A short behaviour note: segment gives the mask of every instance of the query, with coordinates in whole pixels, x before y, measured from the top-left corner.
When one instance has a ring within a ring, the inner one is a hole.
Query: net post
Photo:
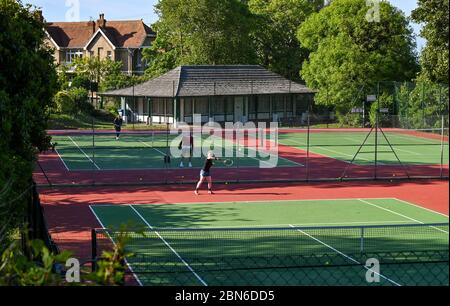
[[[96,272],[97,268],[97,234],[95,229],[92,229],[91,232],[91,254],[92,264],[91,262],[92,268],[92,272]]]

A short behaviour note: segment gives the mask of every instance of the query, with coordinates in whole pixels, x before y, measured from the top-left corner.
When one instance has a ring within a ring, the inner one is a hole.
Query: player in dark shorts
[[[114,126],[116,133],[116,140],[119,140],[123,123],[123,120],[121,116],[119,115],[115,118],[114,122]]]
[[[208,193],[210,194],[214,194],[212,190],[212,180],[210,172],[210,170],[213,165],[213,161],[217,159],[214,154],[213,152],[209,152],[206,160],[205,161],[204,165],[201,170],[200,174],[200,178],[199,182],[198,182],[195,190],[195,194],[198,195],[199,193],[198,191],[204,181],[207,180],[208,184]]]
[[[182,150],[180,168],[183,168],[184,166],[183,160],[186,158],[188,159],[188,165],[191,169],[192,167],[192,159],[194,143],[193,133],[191,129],[189,136],[183,136],[182,140],[179,145],[179,149]]]

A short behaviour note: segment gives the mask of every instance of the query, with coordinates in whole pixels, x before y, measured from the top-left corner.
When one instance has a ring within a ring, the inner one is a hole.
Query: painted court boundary
[[[394,198],[373,198],[371,199],[328,199],[316,200],[318,199],[310,200],[296,200],[278,201],[280,202],[300,202],[323,201],[336,201],[355,200],[391,213],[419,224],[425,224],[425,223],[405,215],[369,202],[371,200],[395,200],[405,204],[447,217],[449,217],[444,214],[427,209],[405,201]],[[203,286],[209,286],[182,257],[178,253],[154,228],[135,208],[133,204],[115,205],[105,205],[97,204],[89,206],[91,210],[103,228],[105,228],[92,208],[96,206],[102,207],[115,206],[125,206],[130,207],[137,216],[148,226],[150,230],[154,231],[156,234],[163,242],[180,260],[197,279],[201,282]],[[361,266],[365,269],[378,275],[384,279],[397,286],[401,286],[400,284],[389,278],[369,268],[355,259],[351,257],[311,235],[298,228],[300,225],[285,224],[294,229],[328,248],[347,259]],[[245,201],[243,202],[222,202],[210,203],[213,204],[249,203],[276,202],[276,201]],[[448,234],[448,232],[431,225],[430,228],[436,229],[438,231]],[[139,284],[142,286],[142,284],[138,277],[133,273]],[[178,203],[181,204],[209,204],[207,203]],[[149,204],[152,205],[175,205],[173,204]],[[129,267],[132,272],[131,265]],[[405,221],[397,221],[400,222],[407,222]]]

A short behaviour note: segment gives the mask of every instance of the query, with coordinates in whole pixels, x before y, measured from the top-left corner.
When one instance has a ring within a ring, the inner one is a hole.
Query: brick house
[[[95,56],[101,59],[109,58],[114,61],[121,61],[123,64],[123,72],[129,74],[142,74],[146,68],[146,64],[142,57],[142,50],[149,47],[156,37],[156,33],[141,20],[119,21],[106,21],[104,14],[100,14],[98,21],[68,22],[46,22],[47,44],[55,49],[54,54],[56,63],[62,65],[70,65],[75,57],[91,57]]]

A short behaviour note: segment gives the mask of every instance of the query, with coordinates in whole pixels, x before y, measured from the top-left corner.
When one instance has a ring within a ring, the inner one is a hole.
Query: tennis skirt
[[[209,171],[207,171],[201,170],[200,175],[202,177],[211,177],[211,175]]]

